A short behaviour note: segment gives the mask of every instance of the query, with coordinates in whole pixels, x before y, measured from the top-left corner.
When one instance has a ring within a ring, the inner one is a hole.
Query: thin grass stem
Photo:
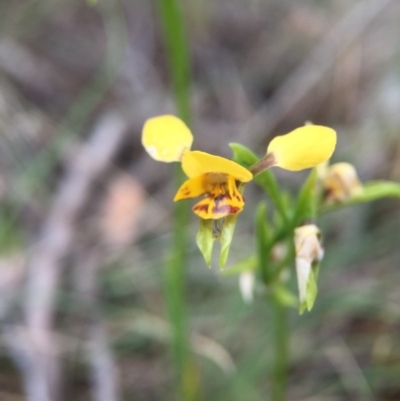
[[[197,389],[197,375],[189,353],[184,291],[185,287],[185,271],[187,256],[187,230],[189,209],[187,204],[178,202],[174,205],[173,216],[173,226],[171,250],[170,256],[167,262],[165,274],[165,289],[170,321],[173,329],[172,342],[172,349],[179,382],[179,395],[182,400],[188,401],[196,399]],[[158,7],[165,40],[176,106],[180,118],[190,126],[190,103],[189,98],[190,76],[190,65],[187,47],[183,15],[177,0],[157,0]],[[175,169],[175,186],[180,186],[183,179],[183,174],[179,164]]]
[[[287,321],[287,309],[278,299],[272,299],[273,325],[273,343],[274,355],[272,377],[272,388],[271,401],[284,401],[286,396],[287,374],[288,349],[289,337]]]

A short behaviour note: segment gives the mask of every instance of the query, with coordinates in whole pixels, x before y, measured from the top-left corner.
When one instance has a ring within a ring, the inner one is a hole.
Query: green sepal
[[[212,252],[215,240],[219,240],[221,245],[220,252],[219,263],[221,270],[225,267],[233,237],[237,219],[237,215],[229,215],[221,221],[222,225],[218,234],[215,231],[216,221],[211,219],[200,219],[200,224],[196,239],[196,243],[202,254],[207,265],[211,267]]]
[[[213,220],[209,219],[203,219],[199,218],[200,222],[199,229],[197,233],[196,240],[197,245],[203,256],[207,265],[211,267],[212,252],[215,239],[213,231]]]
[[[306,294],[306,300],[301,303],[299,309],[300,314],[304,313],[305,310],[310,311],[312,309],[316,299],[318,291],[317,282],[318,273],[319,269],[320,262],[313,262],[311,268],[307,283]]]
[[[296,204],[295,208],[294,219],[294,227],[301,225],[304,221],[309,219],[314,220],[316,219],[317,209],[317,182],[318,178],[317,171],[314,167],[310,173],[300,190]]]
[[[225,217],[221,231],[220,239],[221,247],[219,262],[220,268],[222,269],[225,267],[233,237],[234,232],[238,215],[236,214],[234,215],[230,215]]]
[[[326,212],[338,209],[344,207],[353,205],[372,201],[384,198],[400,198],[400,184],[394,182],[381,180],[377,180],[368,182],[363,185],[363,190],[361,194],[353,196],[348,200],[344,202],[340,203],[336,203],[331,205],[323,205],[321,208],[321,212]]]
[[[278,302],[283,306],[297,308],[299,303],[297,298],[294,293],[289,290],[286,286],[280,283],[277,283],[272,286],[271,291],[272,294],[277,302]]]

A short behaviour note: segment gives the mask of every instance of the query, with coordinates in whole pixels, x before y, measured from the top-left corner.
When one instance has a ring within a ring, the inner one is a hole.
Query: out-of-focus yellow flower
[[[305,125],[285,135],[275,137],[270,143],[267,150],[267,156],[270,155],[274,158],[274,165],[290,171],[297,171],[313,167],[329,159],[332,155],[336,145],[336,132],[332,129],[324,126],[312,125]]]
[[[244,199],[238,188],[238,183],[245,183],[251,180],[253,176],[247,169],[232,161],[221,157],[198,151],[190,151],[193,137],[188,127],[177,117],[167,115],[149,119],[143,128],[142,142],[149,155],[159,161],[169,162],[174,161],[181,161],[183,170],[189,179],[181,186],[175,196],[174,201],[204,196],[193,208],[194,213],[203,219],[218,219],[241,212],[244,206]]]
[[[315,300],[317,292],[316,282],[316,278],[312,268],[314,262],[319,262],[322,260],[324,253],[320,238],[321,235],[318,227],[312,224],[308,224],[299,227],[295,229],[295,234],[294,238],[296,253],[296,269],[300,302],[300,308],[301,312],[307,308],[309,311],[311,309]]]
[[[330,165],[327,169],[322,179],[325,196],[325,200],[328,202],[343,202],[353,197],[354,196],[361,195],[363,191],[363,187],[357,175],[355,167],[348,163],[342,162]]]

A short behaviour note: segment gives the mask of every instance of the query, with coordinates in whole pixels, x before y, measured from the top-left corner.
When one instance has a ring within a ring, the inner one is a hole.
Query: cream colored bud
[[[323,249],[320,241],[321,233],[318,227],[314,224],[310,224],[301,226],[295,229],[295,236],[296,258],[299,257],[303,258],[312,262],[316,260],[318,261],[322,260],[323,256]]]
[[[353,165],[343,162],[341,163],[332,164],[327,170],[323,181],[323,185],[327,202],[343,202],[355,196],[362,194],[363,188]]]
[[[316,292],[312,294],[307,294],[311,271],[313,263],[321,261],[324,254],[320,239],[321,234],[317,226],[311,224],[299,227],[295,229],[295,235],[294,239],[296,251],[296,269],[300,302],[301,305],[306,304],[309,310],[315,300]]]

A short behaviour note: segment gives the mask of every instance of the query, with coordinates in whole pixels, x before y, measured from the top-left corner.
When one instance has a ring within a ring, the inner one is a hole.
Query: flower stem
[[[257,209],[255,223],[255,231],[257,243],[257,257],[261,278],[268,292],[271,294],[269,298],[272,312],[271,337],[272,348],[274,353],[271,374],[272,391],[271,392],[271,401],[285,401],[286,385],[288,352],[289,335],[287,321],[287,308],[275,294],[275,290],[274,285],[279,284],[279,276],[273,270],[270,262],[272,246],[276,243],[269,230],[269,225],[267,220],[266,203],[261,203]]]
[[[249,167],[249,171],[255,176],[263,172],[276,164],[276,162],[275,158],[273,154],[268,154],[261,159],[251,166]]]
[[[287,308],[277,299],[273,298],[272,301],[273,323],[273,348],[275,353],[273,361],[272,382],[272,388],[271,401],[284,401],[286,393],[287,371],[288,351],[289,337],[287,321]]]

